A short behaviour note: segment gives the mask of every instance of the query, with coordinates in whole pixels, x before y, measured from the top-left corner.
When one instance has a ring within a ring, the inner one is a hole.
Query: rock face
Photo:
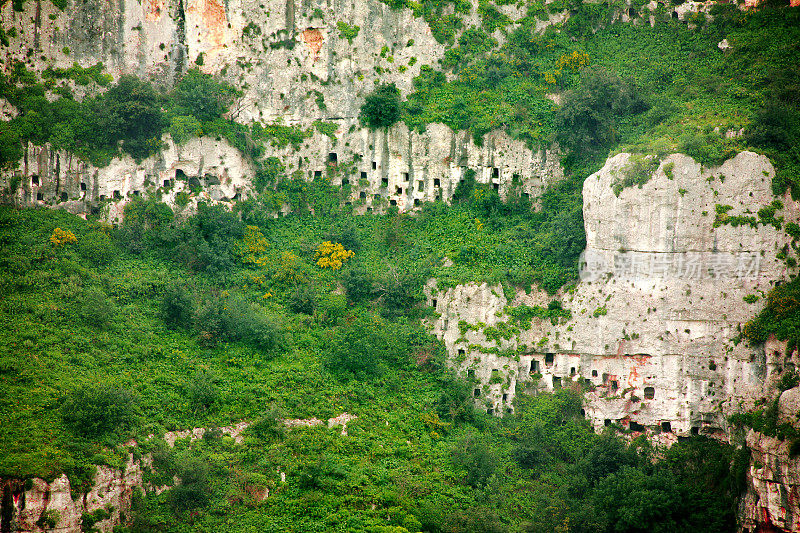
[[[83,515],[101,512],[105,518],[96,522],[95,527],[103,533],[110,532],[130,510],[133,491],[142,487],[142,464],[130,454],[123,470],[97,465],[91,491],[74,498],[66,474],[48,482],[37,477],[26,482],[14,480],[0,480],[0,490],[2,494],[1,519],[2,531],[36,532],[43,531],[61,531],[69,533],[78,533],[82,532]]]
[[[62,12],[52,3],[27,0],[19,13],[8,2],[0,8],[6,30],[16,29],[4,51],[7,62],[22,61],[29,69],[70,68],[74,62],[86,67],[101,61],[113,76],[132,73],[169,86],[191,66],[200,66],[205,72],[217,74],[243,90],[244,95],[231,111],[230,117],[241,122],[279,123],[309,127],[316,119],[333,123],[339,128],[331,138],[318,133],[300,146],[281,148],[267,146],[266,156],[278,156],[286,167],[286,174],[312,179],[326,176],[332,168],[341,170],[332,176],[332,182],[349,187],[347,202],[359,213],[394,205],[408,211],[426,200],[449,199],[468,167],[476,171],[478,182],[493,184],[503,194],[525,194],[536,200],[545,184],[560,179],[562,173],[556,151],[533,149],[501,132],[487,134],[480,145],[465,132],[454,132],[440,124],[431,124],[424,132],[411,132],[402,124],[383,132],[363,129],[357,117],[365,96],[381,83],[395,83],[404,95],[411,91],[422,66],[437,64],[446,48],[435,40],[427,23],[407,9],[393,9],[380,1],[311,3],[294,0],[151,0],[105,3],[94,0],[73,0]],[[179,189],[176,170],[205,187],[207,172],[224,184],[226,165],[232,187],[218,191],[212,182],[208,195],[217,202],[237,195],[253,177],[255,169],[223,143],[205,139],[176,148],[167,138],[164,152],[138,165],[128,158],[117,159],[104,169],[97,169],[65,153],[54,153],[47,147],[29,147],[18,168],[1,176],[6,186],[19,181],[20,187],[11,194],[18,205],[53,205],[85,214],[109,204],[107,216],[112,222],[119,216],[125,195],[158,193],[173,206]],[[513,5],[499,7],[516,21],[525,14]],[[0,102],[3,115],[13,116],[14,111]],[[94,89],[76,85],[78,95]]]
[[[250,190],[250,181],[254,173],[253,165],[239,151],[223,141],[215,141],[206,137],[193,139],[178,147],[166,136],[166,148],[156,155],[137,163],[130,157],[115,159],[106,167],[98,168],[77,158],[66,152],[30,145],[16,175],[22,182],[14,197],[15,203],[24,206],[51,206],[65,209],[74,213],[100,212],[111,222],[120,221],[124,205],[137,196],[159,196],[165,201],[180,210],[198,201],[223,202],[245,198]],[[180,201],[181,192],[185,197],[185,201]],[[189,195],[190,190],[198,191]]]
[[[137,490],[152,490],[159,494],[170,487],[154,487],[144,482],[143,472],[152,467],[152,454],[136,455],[131,451],[124,467],[117,469],[102,465],[96,467],[91,490],[85,493],[73,493],[69,480],[65,474],[50,482],[37,478],[25,480],[0,478],[0,532],[38,533],[46,530],[67,533],[82,533],[86,524],[86,515],[93,515],[95,529],[103,533],[111,533],[116,525],[127,522],[130,515],[133,494]],[[175,431],[164,434],[163,438],[168,446],[173,447],[178,439],[187,439],[191,442],[202,438],[208,430],[204,428],[194,428],[189,430]],[[251,424],[245,420],[219,429],[222,435],[230,436],[237,445],[244,442],[243,432]],[[339,434],[347,436],[347,424],[358,417],[346,412],[327,420],[327,428],[341,428]],[[316,418],[306,419],[286,419],[281,421],[287,429],[316,426],[326,423]],[[264,487],[258,499],[266,499],[270,491]],[[281,482],[286,482],[286,473],[280,472]],[[135,440],[125,444],[130,448],[136,445]]]
[[[597,428],[614,423],[636,430],[680,435],[723,433],[727,428],[725,415],[748,406],[784,367],[785,354],[778,345],[765,352],[734,341],[739,327],[759,310],[761,299],[753,305],[743,302],[744,295],[762,295],[788,274],[784,263],[774,257],[788,241],[785,234],[771,226],[714,225],[716,205],[731,206],[727,213],[740,215],[772,203],[771,182],[774,171],[766,157],[745,151],[718,168],[704,169],[689,157],[678,154],[667,157],[643,186],[623,189],[617,198],[612,187],[623,176],[630,157],[626,153],[610,158],[602,169],[585,181],[583,195],[587,242],[582,279],[575,288],[558,296],[573,318],[558,322],[536,318],[518,328],[511,321],[505,306],[547,306],[548,296],[518,294],[509,302],[500,287],[469,286],[431,293],[430,302],[441,315],[432,328],[446,342],[453,366],[475,384],[474,397],[493,413],[510,412],[517,387],[553,389],[573,382],[586,390],[585,413]],[[799,207],[787,197],[777,216],[797,220]]]
[[[267,147],[267,155],[279,157],[287,165],[287,173],[308,180],[327,178],[345,191],[345,203],[360,213],[396,205],[400,211],[412,210],[426,201],[449,200],[468,169],[476,170],[475,181],[492,185],[502,196],[523,195],[535,201],[549,184],[562,178],[563,174],[556,151],[542,149],[535,152],[502,132],[487,134],[479,147],[467,132],[454,132],[442,124],[431,124],[420,134],[401,124],[386,131],[359,129],[336,132],[335,138],[316,133],[300,146]],[[139,163],[128,157],[114,159],[107,167],[97,168],[65,152],[30,145],[18,168],[3,175],[6,185],[17,179],[19,185],[12,197],[12,202],[22,206],[50,206],[78,213],[100,212],[111,222],[121,221],[123,206],[135,196],[159,197],[178,211],[199,201],[226,202],[246,198],[251,192],[255,168],[253,163],[225,141],[206,137],[193,139],[177,146],[167,134],[164,138],[165,150]]]

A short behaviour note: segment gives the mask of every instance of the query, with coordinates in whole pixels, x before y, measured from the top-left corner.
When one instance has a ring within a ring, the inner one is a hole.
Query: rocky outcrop
[[[800,456],[797,438],[777,438],[768,436],[750,429],[746,436],[746,442],[751,454],[750,466],[747,472],[747,491],[740,502],[740,531],[747,533],[754,532],[793,532],[800,531]],[[796,387],[785,391],[779,396],[778,425],[788,423],[797,430],[800,426],[800,388]]]
[[[494,413],[512,410],[514,393],[521,387],[553,389],[572,382],[586,390],[586,416],[598,427],[615,423],[635,430],[681,434],[725,432],[726,414],[748,407],[784,366],[785,354],[779,349],[757,349],[736,341],[740,326],[759,310],[763,297],[754,304],[744,303],[745,295],[763,295],[788,273],[784,262],[775,257],[790,238],[770,225],[715,225],[717,205],[730,206],[729,214],[745,215],[771,203],[772,166],[766,157],[745,151],[717,168],[704,168],[687,156],[676,154],[664,159],[646,183],[614,192],[613,185],[623,177],[630,158],[626,153],[610,158],[602,169],[585,181],[583,195],[587,244],[581,282],[558,298],[571,313],[571,320],[534,319],[516,331],[505,307],[523,304],[547,307],[548,296],[518,294],[510,302],[499,287],[469,286],[431,293],[430,302],[442,316],[433,325],[434,332],[445,340],[453,367],[475,383],[474,397]],[[776,216],[797,220],[799,207],[787,196]]]
[[[0,511],[2,518],[2,531],[27,532],[54,531],[81,533],[85,515],[94,514],[96,518],[102,518],[95,523],[95,528],[104,533],[112,531],[114,526],[124,520],[130,510],[133,491],[142,488],[142,460],[135,460],[130,453],[124,469],[117,469],[106,466],[97,466],[91,490],[83,494],[73,494],[69,479],[64,474],[50,482],[37,478],[26,480],[0,480],[2,492],[2,504]]]
[[[133,493],[138,490],[152,490],[158,493],[170,487],[152,487],[143,480],[144,471],[152,467],[152,454],[134,454],[135,440],[125,444],[130,451],[125,466],[119,469],[104,465],[97,465],[90,490],[85,493],[75,493],[67,476],[62,475],[49,482],[38,477],[25,480],[0,478],[0,532],[38,533],[43,532],[82,533],[87,519],[94,521],[94,528],[102,533],[110,533],[114,527],[129,520]],[[178,439],[185,439],[191,442],[202,438],[208,430],[203,427],[194,429],[168,432],[162,438],[172,448]],[[244,440],[243,432],[251,425],[246,420],[219,428],[220,433],[233,439],[236,444],[242,444]],[[342,436],[347,436],[347,424],[358,417],[347,412],[327,420],[327,428],[339,428]],[[323,421],[316,418],[306,419],[286,419],[280,420],[287,429],[323,425]],[[286,481],[286,472],[280,472],[281,483]],[[270,492],[265,487],[261,499],[265,499]]]
[[[266,146],[266,156],[276,156],[286,164],[286,175],[305,180],[330,179],[332,185],[343,187],[345,204],[359,213],[395,206],[402,211],[413,210],[426,201],[449,200],[468,169],[476,171],[475,181],[492,185],[502,197],[513,195],[529,197],[534,202],[549,184],[564,177],[557,150],[531,150],[525,143],[511,139],[505,132],[494,132],[485,136],[480,146],[467,132],[454,132],[442,124],[430,124],[422,134],[401,124],[384,131],[339,129],[333,138],[316,132],[299,146]],[[5,185],[18,184],[11,201],[22,206],[49,206],[65,209],[77,214],[95,212],[103,215],[109,222],[120,222],[125,203],[137,196],[158,197],[178,211],[190,210],[198,201],[230,203],[246,198],[253,191],[254,163],[225,141],[205,137],[192,139],[181,145],[174,143],[169,135],[165,135],[161,152],[138,163],[128,156],[114,159],[106,167],[96,167],[66,152],[30,145],[16,170],[4,172]]]
[[[254,172],[253,165],[237,150],[224,141],[217,141],[207,137],[193,139],[182,145],[177,145],[166,135],[164,150],[157,154],[138,163],[129,156],[113,159],[109,165],[99,168],[81,160],[69,153],[44,146],[29,145],[19,169],[5,176],[7,182],[13,179],[19,180],[20,185],[13,197],[14,204],[25,206],[48,206],[65,209],[76,214],[93,212],[102,214],[109,222],[120,222],[125,204],[137,196],[159,197],[178,210],[191,209],[198,201],[225,202],[246,198],[251,190],[251,182]]]

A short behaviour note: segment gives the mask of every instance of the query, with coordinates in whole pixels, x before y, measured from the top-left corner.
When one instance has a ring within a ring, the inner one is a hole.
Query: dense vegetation
[[[522,24],[512,25],[491,2],[479,2],[481,25],[464,29],[460,15],[471,9],[468,2],[386,0],[426,18],[438,40],[452,44],[440,66],[424,68],[404,102],[393,85],[384,85],[368,96],[360,118],[368,127],[383,128],[402,120],[415,129],[437,120],[480,136],[498,127],[533,145],[557,140],[565,150],[567,177],[547,190],[537,211],[516,193],[505,202],[467,173],[450,206],[430,202],[413,217],[395,212],[356,217],[343,202],[350,190],[331,187],[330,173],[347,171],[344,164],[312,182],[288,175],[283,161],[262,157],[265,145],[299,144],[313,131],[279,125],[242,125],[232,120],[239,91],[193,69],[167,94],[131,76],[112,84],[100,66],[31,73],[19,62],[0,78],[0,92],[21,114],[0,126],[0,164],[18,161],[22,141],[49,142],[101,165],[123,152],[139,159],[157,151],[166,130],[180,143],[200,134],[224,137],[259,164],[254,184],[259,194],[230,211],[202,204],[192,217],[179,217],[155,199],[131,201],[119,229],[56,211],[0,209],[0,429],[0,476],[69,476],[76,491],[88,489],[95,465],[121,466],[128,457],[122,443],[135,437],[134,456],[154,455],[147,482],[178,485],[160,495],[137,495],[130,531],[731,531],[747,455],[717,442],[693,437],[665,450],[593,431],[580,414],[580,390],[518,397],[514,415],[498,420],[474,409],[469,387],[446,372],[442,345],[422,328],[424,282],[434,276],[441,287],[478,279],[526,289],[534,282],[552,293],[576,278],[576,258],[585,245],[580,185],[611,150],[623,148],[659,157],[678,148],[711,165],[748,146],[766,152],[779,167],[774,191],[800,193],[800,125],[797,53],[800,19],[796,11],[769,7],[748,14],[717,6],[713,23],[697,16],[691,29],[659,8],[656,26],[610,24],[611,4],[529,3]],[[798,286],[796,280],[773,291],[764,310],[743,333],[757,343],[770,334],[798,343]],[[325,427],[285,429],[281,418],[331,418],[345,412],[356,415],[344,435]],[[204,439],[169,447],[159,438],[166,430],[210,427]],[[567,7],[573,14],[565,25],[535,34],[536,19]],[[221,434],[218,428],[243,419],[252,423],[242,445]],[[69,88],[71,82],[103,89],[81,100]],[[745,136],[727,139],[713,130],[745,130]],[[557,307],[519,310],[560,316]],[[293,214],[276,219],[272,215],[287,203]],[[329,136],[336,130],[321,121],[313,127]],[[339,26],[343,38],[353,38],[359,29]],[[716,48],[724,37],[732,45],[729,54]],[[506,35],[503,46],[492,35],[498,30]]]
[[[574,3],[569,21],[537,34],[535,22],[562,5],[556,1],[546,7],[534,2],[527,7],[528,15],[517,25],[500,26],[506,42],[500,47],[492,34],[497,27],[484,11],[482,25],[464,30],[444,58],[440,67],[456,77],[448,82],[444,72],[425,66],[405,104],[404,119],[412,128],[432,122],[444,122],[453,128],[471,130],[477,141],[491,129],[501,128],[533,144],[558,140],[564,147],[582,155],[589,151],[605,152],[617,148],[658,156],[681,150],[707,165],[717,165],[746,146],[766,152],[779,170],[774,189],[778,194],[791,186],[794,195],[799,197],[800,155],[797,148],[800,137],[800,67],[796,60],[800,35],[800,16],[796,9],[767,7],[743,13],[731,5],[715,5],[711,21],[700,15],[686,22],[673,20],[663,5],[653,14],[657,22],[651,27],[640,19],[652,13],[638,9],[639,24],[609,23],[617,9],[613,4]],[[746,128],[744,138],[726,138],[721,134]],[[724,54],[717,46],[725,38],[731,47]],[[553,94],[563,95],[560,108],[551,99]]]
[[[5,333],[0,340],[0,476],[54,476],[66,471],[76,489],[87,489],[95,464],[122,465],[127,457],[121,444],[134,436],[139,443],[133,454],[153,453],[154,468],[146,478],[157,485],[179,476],[180,484],[166,493],[137,496],[131,531],[552,531],[731,530],[745,456],[736,456],[733,448],[700,438],[683,441],[664,453],[639,440],[629,446],[611,433],[596,436],[582,416],[579,390],[518,398],[515,416],[499,420],[473,409],[469,386],[449,376],[443,367],[443,346],[422,329],[417,319],[431,311],[418,303],[421,277],[409,280],[401,272],[413,257],[399,255],[399,265],[386,262],[410,223],[397,215],[366,217],[293,217],[249,225],[221,208],[202,206],[196,216],[177,221],[162,203],[140,201],[129,206],[125,224],[117,230],[58,211],[0,209],[1,283],[0,319]],[[346,436],[325,427],[284,429],[279,418],[335,417],[345,411],[359,417],[348,424]],[[193,443],[180,440],[174,448],[145,435],[192,427],[213,428],[204,438]],[[241,419],[253,422],[241,446],[214,429]]]

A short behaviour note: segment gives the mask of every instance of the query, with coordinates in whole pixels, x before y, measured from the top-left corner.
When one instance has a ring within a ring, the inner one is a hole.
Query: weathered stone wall
[[[435,333],[445,340],[454,367],[474,383],[477,402],[497,413],[512,409],[512,400],[519,387],[552,389],[574,381],[587,389],[585,413],[597,428],[609,424],[681,435],[721,433],[727,429],[725,415],[750,406],[785,366],[781,348],[757,349],[735,340],[741,325],[761,309],[763,298],[754,304],[744,303],[744,295],[763,295],[788,274],[784,263],[774,256],[788,241],[786,234],[770,226],[714,226],[715,205],[732,205],[731,215],[756,211],[773,200],[770,183],[775,171],[766,157],[745,151],[717,168],[705,169],[688,157],[678,154],[667,157],[645,185],[622,190],[617,198],[611,185],[620,178],[630,156],[623,154],[610,158],[601,170],[586,180],[583,193],[588,265],[578,286],[557,296],[573,319],[555,325],[549,320],[533,319],[530,325],[506,339],[488,341],[483,329],[509,320],[505,305],[548,305],[547,294],[518,295],[509,303],[500,287],[466,286],[429,294],[441,316],[432,326]],[[800,211],[788,195],[778,215],[795,221]],[[461,321],[474,325],[462,332]]]
[[[401,211],[412,210],[424,201],[449,200],[467,169],[475,169],[477,182],[493,184],[502,197],[512,194],[529,196],[535,202],[547,185],[564,177],[557,153],[549,150],[532,151],[522,142],[514,140],[503,132],[488,133],[479,147],[467,132],[454,132],[444,125],[432,124],[422,133],[411,131],[402,123],[386,131],[338,130],[334,139],[318,133],[296,148],[267,146],[267,154],[279,157],[287,166],[287,175],[299,170],[303,180],[329,176],[331,169],[332,183],[349,191],[349,202],[358,213],[395,204]],[[252,193],[253,163],[225,141],[206,137],[193,139],[177,146],[167,134],[162,152],[137,163],[130,157],[115,158],[107,167],[97,168],[68,153],[30,145],[17,169],[4,173],[3,180],[6,185],[16,178],[20,184],[10,200],[21,206],[51,206],[77,213],[101,212],[110,222],[120,222],[124,205],[136,195],[157,196],[177,210],[190,209],[199,200],[228,203]],[[189,194],[189,207],[176,200],[179,193]]]
[[[740,524],[739,531],[747,533],[758,532],[793,532],[800,531],[800,457],[795,439],[780,439],[764,435],[750,429],[746,436],[746,442],[751,454],[750,466],[747,472],[747,491],[740,502],[739,513]],[[800,388],[796,387],[785,391],[779,396],[778,424],[788,424],[796,429],[800,428]],[[800,361],[796,350],[788,362],[795,367]],[[773,342],[771,347],[778,347],[778,343]]]

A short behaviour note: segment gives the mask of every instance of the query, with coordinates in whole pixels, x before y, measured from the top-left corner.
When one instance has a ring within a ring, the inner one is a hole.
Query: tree
[[[160,149],[159,140],[167,122],[161,110],[161,98],[150,83],[141,80],[131,75],[123,75],[117,85],[111,88],[103,97],[98,99],[95,116],[105,116],[100,108],[105,107],[109,113],[109,122],[107,126],[123,140],[123,150],[131,154],[136,160],[141,159]]]
[[[386,326],[381,320],[368,317],[359,317],[353,323],[338,330],[329,345],[325,359],[325,366],[332,372],[344,378],[351,378],[364,379],[377,375],[380,371],[380,362],[394,359],[397,351],[403,348],[394,344],[388,336]]]
[[[239,96],[241,92],[225,82],[218,82],[210,75],[203,73],[196,67],[188,71],[176,86],[173,95],[176,106],[184,115],[191,115],[203,122],[211,121],[222,116]]]
[[[559,129],[558,138],[562,143],[573,150],[599,151],[615,141],[615,128],[618,117],[639,113],[647,109],[647,105],[641,97],[632,82],[620,78],[616,75],[601,68],[587,68],[582,73],[580,87],[566,92],[563,104],[558,114]]]
[[[391,126],[400,120],[401,112],[400,93],[394,84],[386,84],[378,87],[370,94],[366,96],[365,101],[361,108],[360,115],[360,119],[362,123],[372,129],[383,128]]]
[[[61,406],[62,419],[67,427],[77,435],[90,438],[98,438],[113,432],[124,433],[134,426],[137,420],[138,410],[137,400],[133,392],[128,389],[111,385],[100,384],[100,385],[86,385],[71,392]]]

